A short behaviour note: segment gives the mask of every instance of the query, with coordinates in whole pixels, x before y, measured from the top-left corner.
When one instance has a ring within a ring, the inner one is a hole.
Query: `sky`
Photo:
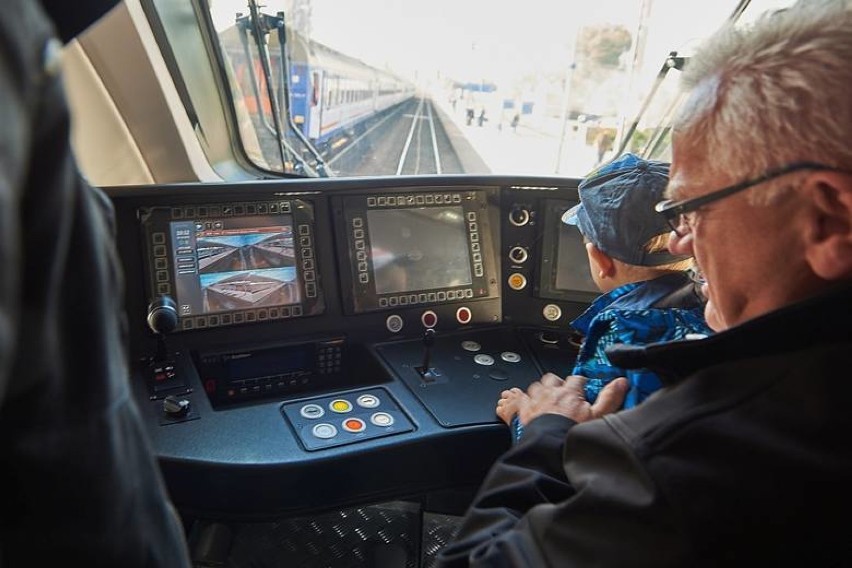
[[[500,65],[520,66],[524,60],[548,55],[556,49],[567,55],[566,45],[574,34],[581,19],[593,17],[592,13],[569,8],[570,2],[546,2],[542,0],[529,0],[525,2],[505,2],[482,0],[432,0],[422,3],[394,0],[363,0],[359,2],[342,2],[338,0],[312,0],[315,39],[329,45],[358,45],[361,58],[399,68],[417,66],[425,72],[439,68],[449,75],[463,74],[464,69],[483,66],[490,75],[498,74]],[[523,6],[524,13],[520,14],[507,6]],[[625,23],[625,14],[618,14],[618,19]]]
[[[449,75],[459,75],[479,67],[490,76],[499,77],[501,68],[529,68],[553,66],[556,59],[569,65],[577,32],[583,26],[603,23],[623,25],[635,36],[643,6],[651,16],[646,22],[651,28],[647,51],[660,54],[654,65],[658,68],[664,54],[705,35],[728,15],[736,4],[736,0],[714,0],[706,2],[691,0],[465,0],[429,0],[425,2],[406,0],[312,0],[314,39],[341,50],[357,50],[351,54],[380,67],[384,65],[405,72],[417,68],[422,73],[439,70]]]
[[[715,0],[708,2],[676,0],[429,0],[422,2],[410,0],[311,0],[313,39],[376,66],[389,68],[408,75],[440,72],[449,75],[459,75],[478,67],[491,76],[499,76],[501,67],[519,67],[548,62],[552,59],[570,59],[577,30],[584,25],[603,22],[623,25],[632,32],[636,31],[643,2],[649,2],[658,16],[654,24],[667,28],[665,36],[670,44],[682,42],[687,36],[701,34],[708,21],[718,21],[736,4],[736,0]],[[236,11],[247,12],[245,0],[211,0],[217,27],[232,25]],[[289,8],[290,0],[266,0],[264,12],[270,13]]]
[[[580,27],[604,23],[624,26],[635,39],[639,31],[640,17],[644,12],[643,24],[648,30],[642,66],[635,71],[636,81],[650,84],[670,50],[685,50],[720,25],[738,3],[734,0],[424,0],[310,0],[312,35],[314,40],[375,66],[390,70],[422,84],[449,78],[464,82],[509,82],[524,74],[565,73],[574,59],[575,38]],[[235,12],[247,12],[246,0],[210,0],[215,27],[222,29],[233,24]],[[290,14],[293,3],[307,0],[262,0],[264,13],[275,13],[281,9]],[[753,0],[754,7],[762,9],[778,3],[789,4],[787,0]]]

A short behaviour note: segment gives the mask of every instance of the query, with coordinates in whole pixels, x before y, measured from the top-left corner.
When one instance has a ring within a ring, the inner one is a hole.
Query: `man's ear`
[[[852,278],[852,175],[832,172],[820,172],[810,178],[803,189],[808,197],[810,214],[808,218],[809,229],[806,233],[806,247],[805,256],[814,273],[825,280],[834,281]]]
[[[601,279],[613,276],[615,272],[615,264],[612,258],[598,248],[591,242],[587,242],[586,245],[588,256],[595,266]]]

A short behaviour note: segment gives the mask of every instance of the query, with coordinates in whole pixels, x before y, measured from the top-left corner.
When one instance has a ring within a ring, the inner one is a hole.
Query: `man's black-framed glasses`
[[[761,175],[709,193],[698,197],[681,201],[664,200],[656,204],[655,210],[663,216],[671,228],[678,236],[683,237],[691,231],[694,218],[688,215],[709,204],[773,179],[793,172],[805,170],[834,171],[846,173],[851,173],[850,171],[816,162],[801,161],[770,169]]]

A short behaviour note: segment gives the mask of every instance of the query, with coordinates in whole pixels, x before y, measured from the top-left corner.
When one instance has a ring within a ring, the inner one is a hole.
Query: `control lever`
[[[440,375],[440,371],[430,366],[431,361],[432,349],[434,345],[436,332],[433,328],[427,328],[425,331],[422,339],[424,347],[422,365],[415,368],[425,382],[434,382]]]
[[[150,303],[148,307],[147,323],[149,327],[154,333],[157,339],[157,345],[154,357],[154,362],[168,360],[168,355],[164,336],[174,330],[177,326],[178,320],[176,303],[170,296],[164,295],[157,298]]]
[[[148,305],[147,324],[156,337],[156,346],[155,353],[149,361],[149,382],[152,400],[162,398],[166,392],[178,389],[182,392],[190,392],[185,382],[177,376],[174,361],[168,351],[165,336],[176,329],[178,322],[177,305],[170,296],[164,295],[156,298]]]

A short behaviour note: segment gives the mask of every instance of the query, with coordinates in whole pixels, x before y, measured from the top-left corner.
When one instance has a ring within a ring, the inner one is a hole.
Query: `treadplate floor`
[[[417,503],[393,502],[384,504],[340,510],[307,517],[299,517],[268,523],[240,523],[207,525],[193,540],[194,564],[200,567],[255,568],[280,567],[309,568],[430,568],[438,551],[452,538],[458,528],[460,517],[427,513],[422,514]]]

